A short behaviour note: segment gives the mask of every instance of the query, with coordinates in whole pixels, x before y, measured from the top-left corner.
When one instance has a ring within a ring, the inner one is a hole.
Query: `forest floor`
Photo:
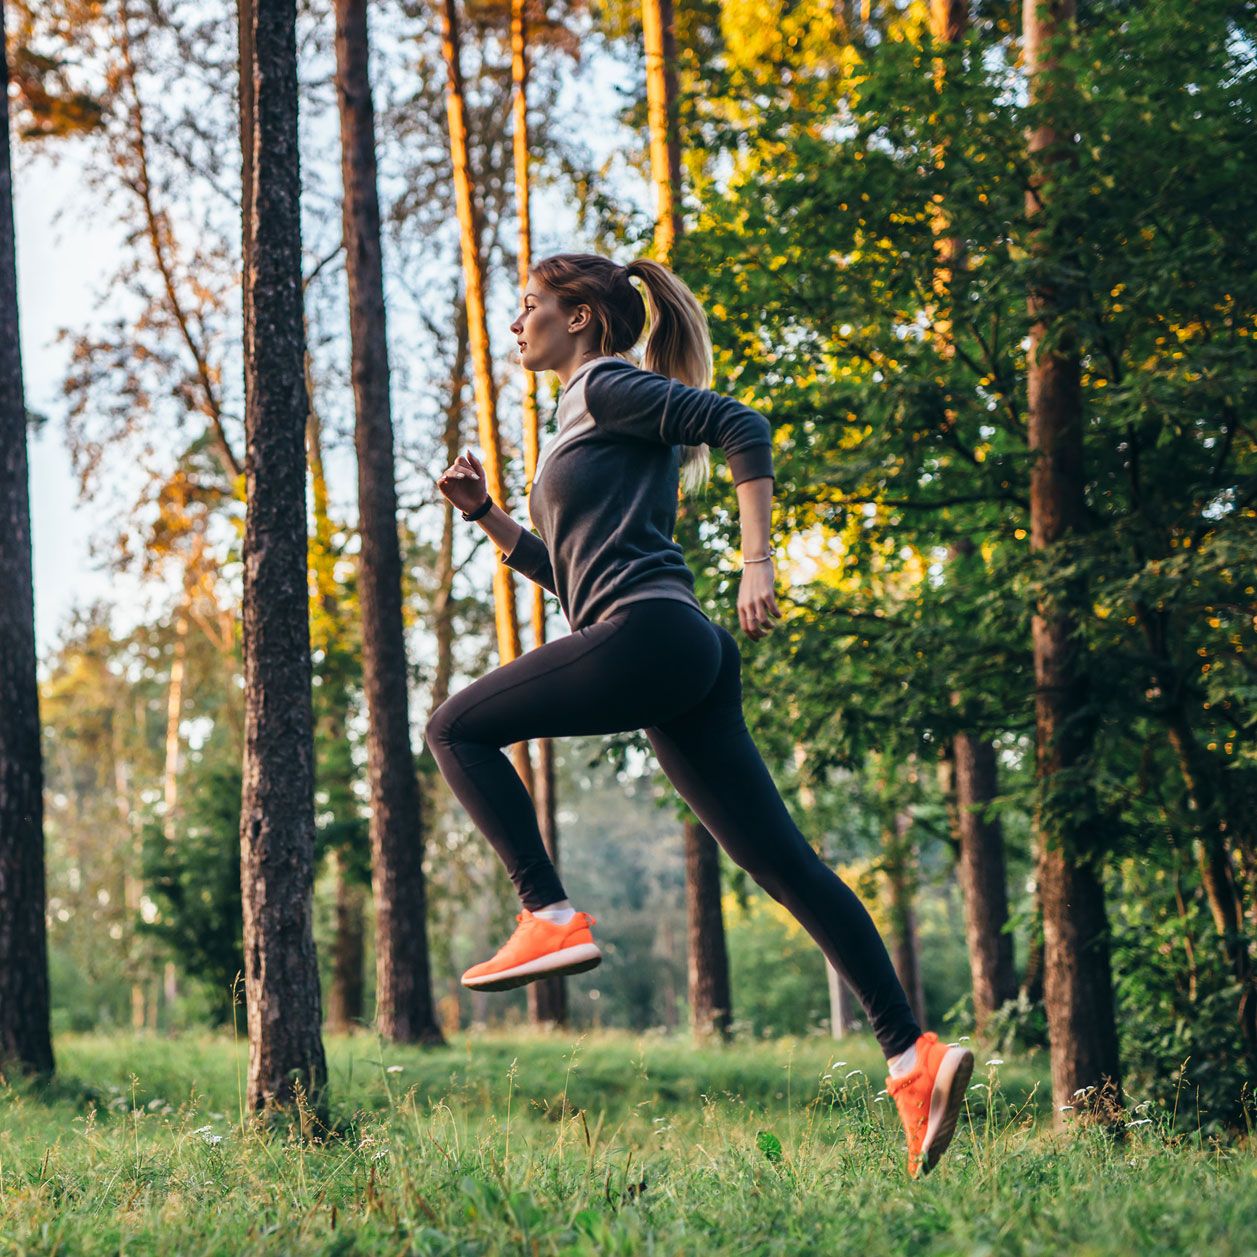
[[[956,1141],[934,1174],[915,1183],[906,1177],[903,1140],[873,1040],[794,1039],[697,1048],[686,1039],[608,1031],[518,1032],[464,1033],[440,1050],[383,1046],[367,1034],[326,1038],[331,1080],[328,1114],[337,1135],[320,1143],[297,1138],[295,1127],[242,1120],[246,1046],[210,1033],[172,1037],[59,1035],[54,1082],[0,1081],[0,1253],[79,1254],[576,1254],[1015,1254],[1250,1253],[1257,1230],[1257,1157],[1252,1146],[1168,1133],[1165,1120],[1137,1116],[1116,1142],[1095,1130],[1053,1131],[1044,1061],[989,1063],[981,1051]]]

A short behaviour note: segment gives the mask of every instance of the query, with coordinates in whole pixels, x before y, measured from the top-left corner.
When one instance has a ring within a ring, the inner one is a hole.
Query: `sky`
[[[71,221],[56,225],[49,207],[69,204],[79,191],[73,164],[65,160],[58,167],[45,158],[15,163],[14,193],[21,351],[27,409],[48,416],[49,422],[29,440],[30,479],[37,649],[42,663],[66,614],[74,603],[117,594],[111,579],[92,570],[85,555],[94,520],[94,508],[80,506],[58,416],[63,406],[58,394],[66,365],[65,348],[54,343],[57,326],[72,322],[74,309],[88,310],[102,259],[110,254],[117,244],[110,226]]]

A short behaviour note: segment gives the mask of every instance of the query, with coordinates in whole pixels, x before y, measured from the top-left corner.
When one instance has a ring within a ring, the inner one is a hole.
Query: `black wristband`
[[[490,495],[486,495],[486,499],[469,513],[467,512],[460,512],[463,519],[469,522],[473,522],[481,518],[490,511],[493,505],[493,500]]]

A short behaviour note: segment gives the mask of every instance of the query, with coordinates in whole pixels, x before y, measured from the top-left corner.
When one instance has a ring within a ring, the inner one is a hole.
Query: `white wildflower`
[[[222,1142],[222,1136],[214,1133],[211,1127],[207,1125],[195,1130],[193,1134],[200,1135],[204,1143],[210,1146],[214,1146]]]
[[[1005,1063],[1003,1058],[994,1057],[987,1060],[985,1065],[992,1066],[998,1066]]]
[[[392,1065],[388,1066],[386,1072],[391,1073],[389,1074],[402,1072],[404,1067],[398,1064],[399,1065]]]
[[[1144,1118],[1131,1121],[1126,1124],[1128,1128],[1141,1126],[1147,1124],[1151,1124],[1152,1119],[1148,1118]]]

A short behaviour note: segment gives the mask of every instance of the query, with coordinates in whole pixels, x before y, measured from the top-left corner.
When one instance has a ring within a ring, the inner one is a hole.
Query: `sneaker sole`
[[[463,977],[462,985],[470,989],[492,991],[513,989],[544,977],[569,975],[588,971],[601,963],[602,955],[596,944],[586,943],[567,947],[501,971],[468,979]]]
[[[930,1113],[919,1166],[919,1174],[924,1175],[934,1168],[953,1139],[963,1098],[974,1068],[974,1056],[970,1049],[951,1046],[941,1062],[931,1092]]]

